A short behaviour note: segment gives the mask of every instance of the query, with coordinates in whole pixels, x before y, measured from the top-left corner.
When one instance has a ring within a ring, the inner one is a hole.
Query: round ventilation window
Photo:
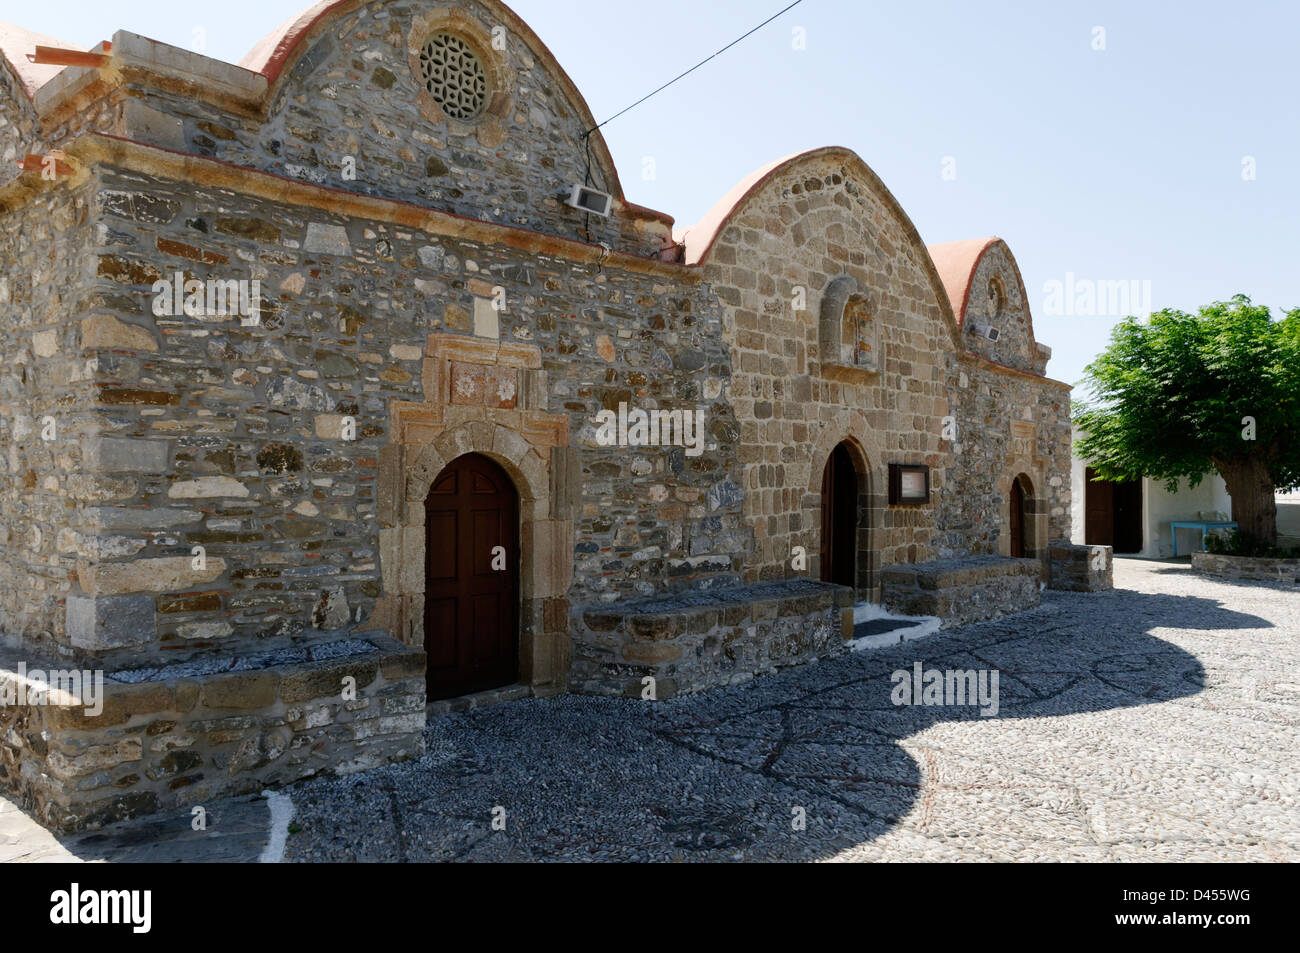
[[[422,78],[427,90],[447,115],[455,119],[466,120],[477,116],[483,109],[487,100],[487,77],[480,59],[470,46],[458,37],[448,34],[437,34],[426,43],[420,55]]]

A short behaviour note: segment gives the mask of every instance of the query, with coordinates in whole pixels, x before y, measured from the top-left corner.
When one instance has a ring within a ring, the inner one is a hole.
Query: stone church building
[[[1044,376],[1049,350],[1035,340],[1026,289],[1010,249],[998,238],[925,246],[903,209],[862,159],[848,148],[818,148],[759,169],[692,227],[630,201],[585,101],[538,36],[497,0],[328,0],[266,37],[237,67],[123,31],[89,53],[0,23],[0,432],[4,451],[0,497],[0,786],[48,826],[68,831],[329,771],[357,770],[420,753],[428,709],[568,691],[662,700],[843,651],[857,601],[960,623],[1036,604],[1042,583],[1091,586],[1100,574],[1071,549],[1069,387]],[[104,677],[98,712],[70,679]]]

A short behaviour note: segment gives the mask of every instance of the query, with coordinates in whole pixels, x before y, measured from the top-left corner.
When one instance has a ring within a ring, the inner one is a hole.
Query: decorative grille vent
[[[479,57],[462,39],[450,34],[437,34],[426,43],[420,55],[422,78],[429,93],[448,116],[460,120],[472,119],[484,110],[487,100],[487,77]]]

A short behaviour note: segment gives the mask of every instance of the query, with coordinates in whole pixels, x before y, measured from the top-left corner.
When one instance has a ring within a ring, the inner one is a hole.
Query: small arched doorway
[[[1009,555],[1016,558],[1025,558],[1027,551],[1026,538],[1028,521],[1027,516],[1027,509],[1030,493],[1026,479],[1022,476],[1017,476],[1012,482],[1009,505]]]
[[[841,442],[830,454],[823,473],[821,500],[821,581],[857,588],[858,486],[858,479],[852,458],[846,445]]]
[[[454,697],[514,683],[519,677],[519,644],[518,621],[520,563],[518,494],[506,471],[485,456],[470,453],[451,462],[434,481],[426,501],[426,563],[424,619],[424,648],[428,657],[427,688],[429,700]]]

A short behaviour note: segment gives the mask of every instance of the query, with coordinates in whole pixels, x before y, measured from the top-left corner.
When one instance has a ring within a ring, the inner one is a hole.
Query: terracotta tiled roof
[[[736,209],[740,207],[751,194],[759,190],[768,178],[775,174],[779,169],[804,157],[820,152],[832,151],[837,147],[825,147],[806,152],[793,154],[762,166],[744,178],[732,189],[697,223],[689,227],[677,230],[674,237],[685,246],[685,264],[697,265],[705,256]]]
[[[931,245],[927,247],[948,297],[955,317],[959,325],[964,322],[964,316],[970,293],[971,283],[980,260],[986,250],[1000,240],[997,236]]]
[[[238,64],[243,68],[262,73],[272,82],[277,78],[301,37],[312,29],[318,21],[343,0],[321,0],[312,6],[287,20],[260,41]]]
[[[24,87],[29,98],[34,97],[37,90],[63,69],[62,66],[35,64],[28,61],[27,54],[34,53],[36,45],[72,48],[60,40],[5,22],[0,22],[0,56],[10,65]]]

